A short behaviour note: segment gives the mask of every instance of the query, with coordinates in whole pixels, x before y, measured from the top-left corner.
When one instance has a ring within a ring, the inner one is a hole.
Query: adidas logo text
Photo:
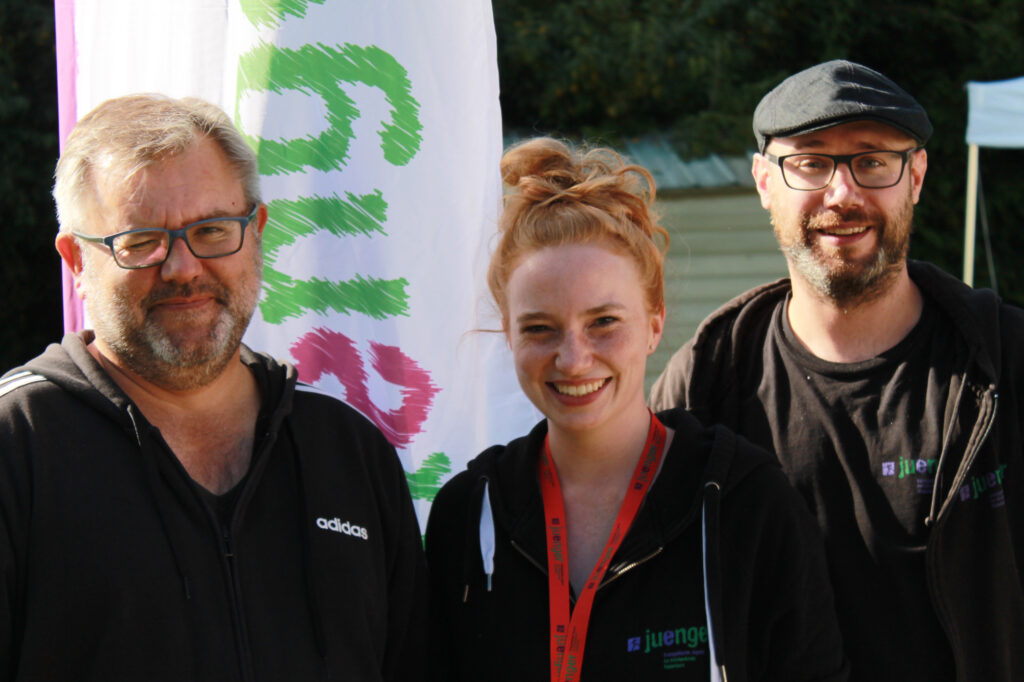
[[[341,522],[339,518],[327,519],[323,517],[316,518],[316,524],[318,528],[344,534],[365,540],[369,539],[366,528],[355,525],[347,521]]]

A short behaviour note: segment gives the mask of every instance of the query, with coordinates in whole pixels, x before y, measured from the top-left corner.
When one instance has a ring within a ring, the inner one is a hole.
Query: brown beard
[[[888,220],[885,214],[853,209],[846,211],[831,211],[816,215],[803,214],[800,219],[799,239],[787,244],[780,231],[775,213],[772,214],[772,222],[782,250],[793,269],[801,275],[820,296],[831,301],[840,309],[849,310],[876,299],[890,290],[903,267],[907,256],[912,228],[913,204],[909,191],[906,200]],[[878,232],[878,247],[869,262],[844,260],[839,256],[826,256],[812,237],[817,230],[838,226],[845,222],[868,224]]]

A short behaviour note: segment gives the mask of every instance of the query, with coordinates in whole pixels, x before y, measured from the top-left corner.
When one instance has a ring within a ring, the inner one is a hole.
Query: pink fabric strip
[[[77,52],[74,28],[74,0],[54,0],[57,66],[59,133],[61,151],[67,137],[77,120],[76,82],[77,74]],[[74,289],[72,274],[62,262],[62,285],[65,334],[80,331],[84,326],[84,312],[82,304]]]

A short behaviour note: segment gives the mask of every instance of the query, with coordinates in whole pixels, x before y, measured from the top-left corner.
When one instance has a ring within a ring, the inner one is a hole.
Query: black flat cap
[[[794,136],[854,121],[872,120],[887,124],[906,133],[923,145],[932,134],[933,128],[925,111],[915,99],[886,76],[865,66],[845,60],[833,60],[809,68],[789,77],[768,93],[758,104],[753,117],[753,128],[759,151],[763,152],[769,138]]]

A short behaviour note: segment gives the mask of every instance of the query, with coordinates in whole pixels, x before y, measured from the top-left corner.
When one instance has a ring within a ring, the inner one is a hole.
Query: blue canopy
[[[1024,77],[1007,80],[991,82],[968,82],[968,118],[966,136],[967,143],[984,147],[1024,148]]]

